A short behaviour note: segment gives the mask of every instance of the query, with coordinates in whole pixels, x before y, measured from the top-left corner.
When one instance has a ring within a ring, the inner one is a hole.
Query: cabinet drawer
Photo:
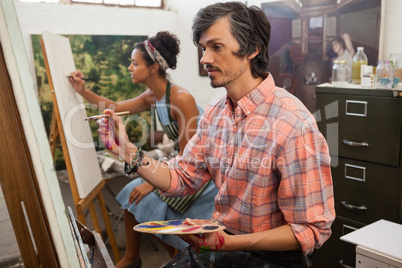
[[[334,189],[335,208],[337,215],[367,224],[382,219],[386,219],[392,221],[398,221],[398,175],[399,171],[398,168],[349,159],[339,158],[339,163],[332,167],[332,173]]]
[[[344,241],[340,240],[340,237],[358,229],[364,226],[363,224],[345,219],[341,217],[337,217],[331,227],[332,233],[330,237],[324,244],[321,248],[315,251],[313,257],[314,267],[317,268],[350,267],[355,267],[355,245]]]
[[[318,107],[321,113],[321,119],[319,123],[320,129],[326,137],[332,155],[350,158],[388,165],[399,166],[401,130],[401,100],[398,98],[381,98],[361,96],[338,95],[330,94],[319,94],[318,103]]]

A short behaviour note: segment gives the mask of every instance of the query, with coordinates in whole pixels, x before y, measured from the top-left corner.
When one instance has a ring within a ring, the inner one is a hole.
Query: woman
[[[354,54],[355,54],[351,39],[349,35],[349,34],[344,33],[341,37],[336,37],[332,40],[331,45],[332,43],[332,51],[336,53],[336,57],[332,60],[331,68],[332,68],[333,60],[345,60],[349,63],[347,64],[348,68],[348,79],[350,83],[351,81],[352,67]]]
[[[119,102],[115,102],[85,89],[85,84],[83,80],[83,74],[79,71],[71,73],[70,81],[77,92],[89,102],[100,107],[112,108],[116,111],[128,111],[132,114],[147,110],[156,105],[158,117],[164,131],[169,138],[178,142],[180,155],[182,154],[185,146],[197,129],[197,120],[203,111],[197,106],[193,97],[187,90],[169,82],[166,73],[167,68],[175,69],[180,43],[176,36],[166,32],[160,32],[155,36],[150,38],[142,43],[136,45],[131,55],[131,63],[128,68],[134,83],[141,83],[149,87],[146,91],[135,98]],[[214,198],[218,191],[213,183],[209,183],[203,190],[197,193],[197,198],[191,206],[183,212],[183,210],[175,210],[159,197],[158,193],[152,185],[139,179],[135,179],[124,187],[116,198],[120,203],[124,211],[126,234],[126,253],[120,262],[116,264],[116,268],[125,267],[141,267],[141,259],[139,255],[139,246],[140,234],[133,231],[133,226],[141,222],[160,220],[167,220],[188,218],[202,218],[209,219],[214,211]],[[185,242],[176,236],[166,235],[160,237],[172,257],[175,249],[181,250],[187,246]]]

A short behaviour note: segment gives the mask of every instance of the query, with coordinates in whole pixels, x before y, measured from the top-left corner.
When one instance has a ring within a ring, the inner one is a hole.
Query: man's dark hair
[[[268,19],[264,12],[259,8],[255,6],[246,7],[248,6],[240,2],[228,2],[224,3],[217,3],[206,7],[200,10],[194,18],[192,27],[193,33],[193,43],[198,46],[201,34],[213,25],[217,21],[222,18],[227,17],[231,26],[231,32],[237,41],[240,47],[239,51],[235,52],[235,55],[244,58],[252,54],[259,48],[260,52],[250,61],[252,75],[256,78],[265,76],[269,62],[268,46],[270,38],[271,27]]]

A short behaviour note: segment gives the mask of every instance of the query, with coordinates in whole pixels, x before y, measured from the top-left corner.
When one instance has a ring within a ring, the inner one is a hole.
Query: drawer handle
[[[346,268],[355,268],[352,266],[350,266],[346,264],[345,265],[343,260],[339,260],[339,265],[340,263],[341,267]]]
[[[363,117],[367,117],[367,101],[362,101],[346,100],[346,115],[351,116]],[[349,110],[357,110],[355,109],[359,109],[361,110],[360,114],[359,112],[353,112]]]
[[[367,207],[363,206],[364,205],[358,206],[352,205],[347,203],[346,201],[343,201],[341,202],[344,207],[348,209],[356,211],[356,210],[359,211],[366,211],[367,209]]]
[[[366,167],[358,166],[345,163],[345,165],[344,174],[346,179],[357,180],[355,181],[365,182],[366,172]],[[350,172],[354,169],[355,170],[354,175],[348,175],[348,169]],[[355,175],[359,175],[358,177]]]
[[[361,142],[349,141],[345,139],[343,139],[343,143],[346,145],[354,147],[367,147],[370,145],[366,142]]]

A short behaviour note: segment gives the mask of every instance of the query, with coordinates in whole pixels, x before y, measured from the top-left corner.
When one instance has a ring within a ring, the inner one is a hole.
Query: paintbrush
[[[85,118],[85,120],[94,120],[103,118],[108,117],[111,115],[109,114],[103,114],[99,115],[92,116]],[[124,115],[129,114],[129,111],[125,111],[123,112],[118,112],[114,114],[116,115]]]
[[[86,81],[91,81],[87,78],[85,78],[79,77],[80,79]],[[72,76],[71,76],[67,76],[67,78],[76,78]]]

